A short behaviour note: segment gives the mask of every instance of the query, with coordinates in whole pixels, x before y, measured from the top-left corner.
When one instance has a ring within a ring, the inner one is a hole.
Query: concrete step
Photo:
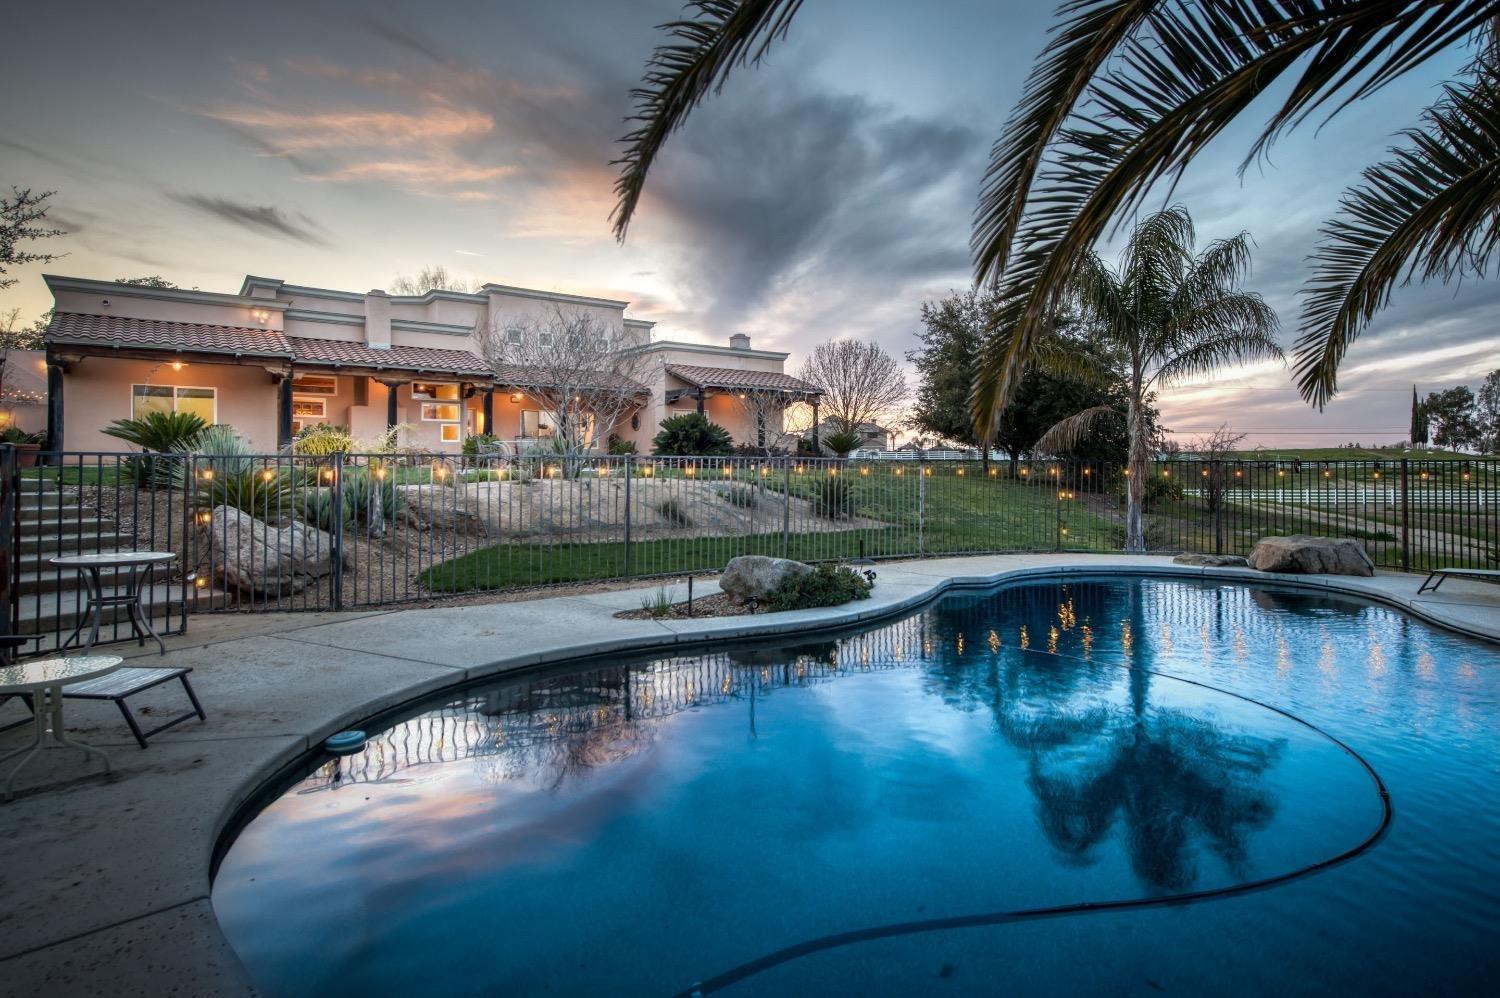
[[[18,518],[22,523],[61,519],[66,520],[82,516],[98,515],[95,511],[73,502],[60,503],[44,505],[22,503],[18,505]]]
[[[105,519],[91,513],[84,513],[80,515],[50,517],[44,520],[21,520],[19,524],[19,533],[23,539],[32,534],[85,533],[96,535],[117,532],[117,523],[112,519]]]
[[[127,537],[112,529],[104,531],[87,531],[66,530],[58,531],[50,530],[45,533],[22,533],[18,543],[18,551],[23,557],[29,554],[44,554],[48,555],[82,553],[91,553],[116,550],[128,541]]]
[[[18,594],[25,595],[63,591],[79,591],[84,589],[78,573],[72,569],[61,570],[52,567],[43,560],[32,562],[23,562],[15,581],[15,587]],[[128,578],[128,572],[121,567],[100,570],[101,583],[105,585],[123,584]]]
[[[86,596],[81,592],[63,592],[22,596],[17,601],[19,618],[15,634],[42,636],[41,644],[23,649],[23,654],[47,650],[69,636],[87,606]],[[148,590],[145,609],[148,617],[158,628],[169,618],[174,625],[181,619],[183,588],[181,584],[151,586]],[[101,611],[101,641],[123,638],[130,634],[128,607],[104,607]],[[187,604],[190,611],[197,601],[208,607],[210,597],[218,597],[222,606],[222,593],[201,590],[187,592]],[[112,587],[105,590],[106,594],[122,593],[123,589]],[[117,622],[120,626],[118,632],[112,625]]]

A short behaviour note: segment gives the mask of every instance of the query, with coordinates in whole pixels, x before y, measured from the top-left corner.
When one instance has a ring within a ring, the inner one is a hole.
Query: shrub
[[[261,466],[253,455],[251,444],[228,424],[215,424],[204,429],[190,447],[184,447],[181,456],[172,461],[171,471],[174,482],[179,488],[192,487],[195,491],[195,503],[200,510],[210,510],[219,506],[229,506],[266,521],[278,519],[290,513],[293,505],[295,483],[292,477]],[[152,461],[163,462],[168,458],[158,457]]]
[[[852,493],[847,479],[831,475],[822,479],[818,483],[812,500],[813,510],[816,515],[831,519],[846,519],[853,515]]]
[[[666,519],[680,526],[691,526],[693,521],[680,501],[675,498],[668,498],[660,503],[657,508],[661,515]]]
[[[1180,501],[1183,497],[1183,488],[1181,483],[1178,479],[1164,476],[1158,473],[1146,477],[1143,489],[1144,500],[1148,506],[1155,503],[1170,501]]]
[[[742,508],[754,508],[758,502],[755,487],[747,485],[732,485],[722,494],[724,499],[732,505]]]
[[[858,449],[863,442],[863,437],[858,433],[850,431],[839,431],[823,436],[821,443],[840,457],[847,457],[849,453]]]
[[[781,611],[840,605],[851,601],[867,599],[873,586],[871,579],[849,568],[825,563],[815,567],[813,571],[796,578],[788,578],[766,598],[770,609]]]
[[[654,453],[658,455],[683,456],[724,456],[730,454],[732,447],[732,438],[728,430],[709,421],[706,416],[698,413],[686,413],[663,420],[653,442]]]
[[[641,602],[642,609],[648,612],[651,617],[656,618],[666,617],[670,613],[671,603],[669,592],[664,587],[660,587],[652,594],[643,595]]]
[[[44,443],[46,436],[45,430],[33,433],[29,433],[12,424],[0,429],[0,443],[23,445]]]
[[[467,456],[476,456],[493,452],[500,449],[500,439],[491,434],[481,433],[479,434],[471,434],[465,437],[462,444],[462,453]]]
[[[373,536],[380,536],[386,523],[400,514],[405,505],[405,499],[390,475],[380,479],[366,469],[347,469],[341,487],[343,523],[347,526],[365,525]],[[305,521],[325,530],[331,530],[334,523],[334,487],[324,487],[305,490],[302,496],[302,516]]]
[[[608,453],[615,456],[634,455],[637,453],[637,446],[633,441],[625,440],[616,435],[612,434],[609,439],[608,444]]]
[[[189,412],[173,412],[151,411],[140,417],[116,420],[103,430],[105,434],[141,448],[143,451],[161,453],[190,450],[208,425],[201,417]]]
[[[293,454],[315,457],[324,457],[337,453],[349,453],[355,450],[354,440],[347,429],[327,423],[319,423],[306,426],[297,434],[292,443]]]

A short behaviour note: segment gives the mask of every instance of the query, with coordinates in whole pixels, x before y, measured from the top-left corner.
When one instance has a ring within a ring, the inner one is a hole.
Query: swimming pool
[[[321,766],[288,788],[242,829],[217,870],[214,910],[264,994],[672,994],[702,988],[727,994],[1199,991],[1486,991],[1500,967],[1491,939],[1500,909],[1500,684],[1495,647],[1439,631],[1385,608],[1310,590],[1117,577],[1013,584],[985,594],[952,595],[905,619],[838,638],[714,647],[515,677],[445,696],[382,725],[363,755]]]

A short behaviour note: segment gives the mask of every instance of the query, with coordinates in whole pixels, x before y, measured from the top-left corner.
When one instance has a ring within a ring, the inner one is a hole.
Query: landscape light
[[[861,474],[862,475],[869,475],[869,468],[863,466],[859,469]],[[1467,474],[1465,477],[1467,478]]]
[[[694,477],[696,469],[691,466],[687,466],[689,467],[684,468],[684,472],[685,476],[690,477]]]
[[[205,480],[212,480],[214,476],[214,472],[212,468],[206,468],[201,471],[201,477]]]
[[[203,589],[207,587],[208,583],[208,579],[203,576],[194,576],[194,584],[196,588]]]
[[[832,477],[836,477],[838,474],[838,470],[835,466],[835,468],[829,468],[829,475]]]
[[[895,470],[895,475],[899,476],[903,475],[904,469],[898,467]]]
[[[956,475],[961,477],[965,474],[965,469],[961,468],[956,469]]]
[[[262,476],[263,480],[269,482],[275,478],[275,472],[269,468],[263,471]]]
[[[652,477],[654,473],[654,466],[649,464],[642,468],[643,477]]]
[[[930,477],[932,474],[932,468],[923,468],[923,474]]]
[[[723,473],[725,477],[730,477],[732,474],[732,468],[726,465],[723,469]]]

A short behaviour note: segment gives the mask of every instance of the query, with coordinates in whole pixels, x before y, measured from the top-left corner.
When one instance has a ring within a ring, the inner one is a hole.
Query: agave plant
[[[1425,113],[1390,159],[1366,169],[1363,184],[1346,192],[1337,217],[1326,223],[1305,295],[1295,372],[1302,395],[1321,408],[1337,391],[1337,369],[1352,340],[1405,279],[1449,281],[1485,273],[1500,247],[1500,0],[1067,0],[984,172],[971,240],[977,282],[999,285],[1007,304],[974,388],[974,424],[987,428],[1011,397],[1044,339],[1048,323],[1095,244],[1163,182],[1174,180],[1210,143],[1272,92],[1269,116],[1247,150],[1247,166],[1283,134],[1319,112],[1329,118],[1370,97],[1396,79],[1473,42],[1479,53]],[[626,136],[613,218],[617,236],[623,240],[653,163],[671,134],[738,67],[759,62],[789,27],[802,0],[694,0],[690,16],[663,26],[672,39],[656,50],[634,95],[636,127]]]
[[[150,411],[141,416],[114,421],[101,432],[148,452],[165,453],[190,449],[208,425],[201,417],[189,412],[177,412]]]
[[[840,458],[844,458],[860,447],[863,442],[863,438],[858,432],[850,431],[835,431],[822,437],[821,443]]]

